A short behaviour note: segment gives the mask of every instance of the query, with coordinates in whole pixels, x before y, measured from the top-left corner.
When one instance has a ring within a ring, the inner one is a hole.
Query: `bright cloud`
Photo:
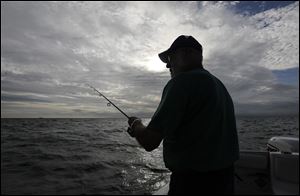
[[[169,73],[156,54],[168,48],[175,38],[182,34],[194,36],[204,47],[204,66],[223,81],[231,93],[239,113],[247,113],[249,107],[253,114],[253,103],[258,106],[254,113],[272,113],[272,109],[286,113],[295,113],[299,103],[299,86],[280,84],[271,70],[282,70],[299,67],[299,1],[287,6],[250,15],[237,13],[234,9],[238,2],[117,2],[5,2],[1,1],[1,117],[14,116],[20,113],[27,117],[26,112],[33,117],[43,115],[47,116],[98,117],[102,115],[109,115],[112,109],[106,107],[104,100],[99,100],[85,84],[89,83],[100,89],[106,96],[110,97],[124,109],[132,114],[152,114],[158,105],[162,90],[169,78]],[[286,107],[287,102],[292,107]]]

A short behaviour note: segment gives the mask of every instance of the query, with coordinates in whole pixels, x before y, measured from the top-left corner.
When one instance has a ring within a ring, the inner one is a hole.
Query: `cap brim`
[[[158,55],[161,61],[165,63],[168,63],[168,56],[170,52],[171,51],[167,50],[159,54]]]

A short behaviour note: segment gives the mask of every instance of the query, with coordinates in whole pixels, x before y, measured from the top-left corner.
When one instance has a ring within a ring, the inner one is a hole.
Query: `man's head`
[[[179,73],[191,70],[197,68],[202,67],[202,59],[203,61],[202,52],[202,47],[200,43],[195,39],[191,36],[187,36],[181,35],[175,40],[169,49],[159,54],[160,59],[165,63],[167,63],[166,67],[170,69],[171,75],[171,77],[173,77]]]

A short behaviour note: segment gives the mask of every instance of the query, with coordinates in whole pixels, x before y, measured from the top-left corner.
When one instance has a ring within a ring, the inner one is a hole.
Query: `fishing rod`
[[[109,103],[108,102],[107,106],[110,106],[110,103],[112,105],[117,109],[124,115],[129,119],[129,116],[118,107],[105,96],[101,93],[95,88],[92,86],[88,84],[86,84],[96,92],[98,93],[101,98],[101,96],[104,97]]]

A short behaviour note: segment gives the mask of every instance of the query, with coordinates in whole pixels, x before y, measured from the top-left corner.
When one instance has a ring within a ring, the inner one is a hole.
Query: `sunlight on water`
[[[126,134],[127,121],[123,119],[1,119],[1,188],[2,194],[150,194],[168,182],[170,173],[164,166],[162,154],[162,146],[150,153],[141,148],[135,140]],[[243,118],[237,119],[237,124],[241,150],[265,150],[268,139],[274,136],[294,136],[299,137],[299,122],[298,117],[274,117],[270,118]],[[144,117],[143,122],[147,125],[151,119]]]

